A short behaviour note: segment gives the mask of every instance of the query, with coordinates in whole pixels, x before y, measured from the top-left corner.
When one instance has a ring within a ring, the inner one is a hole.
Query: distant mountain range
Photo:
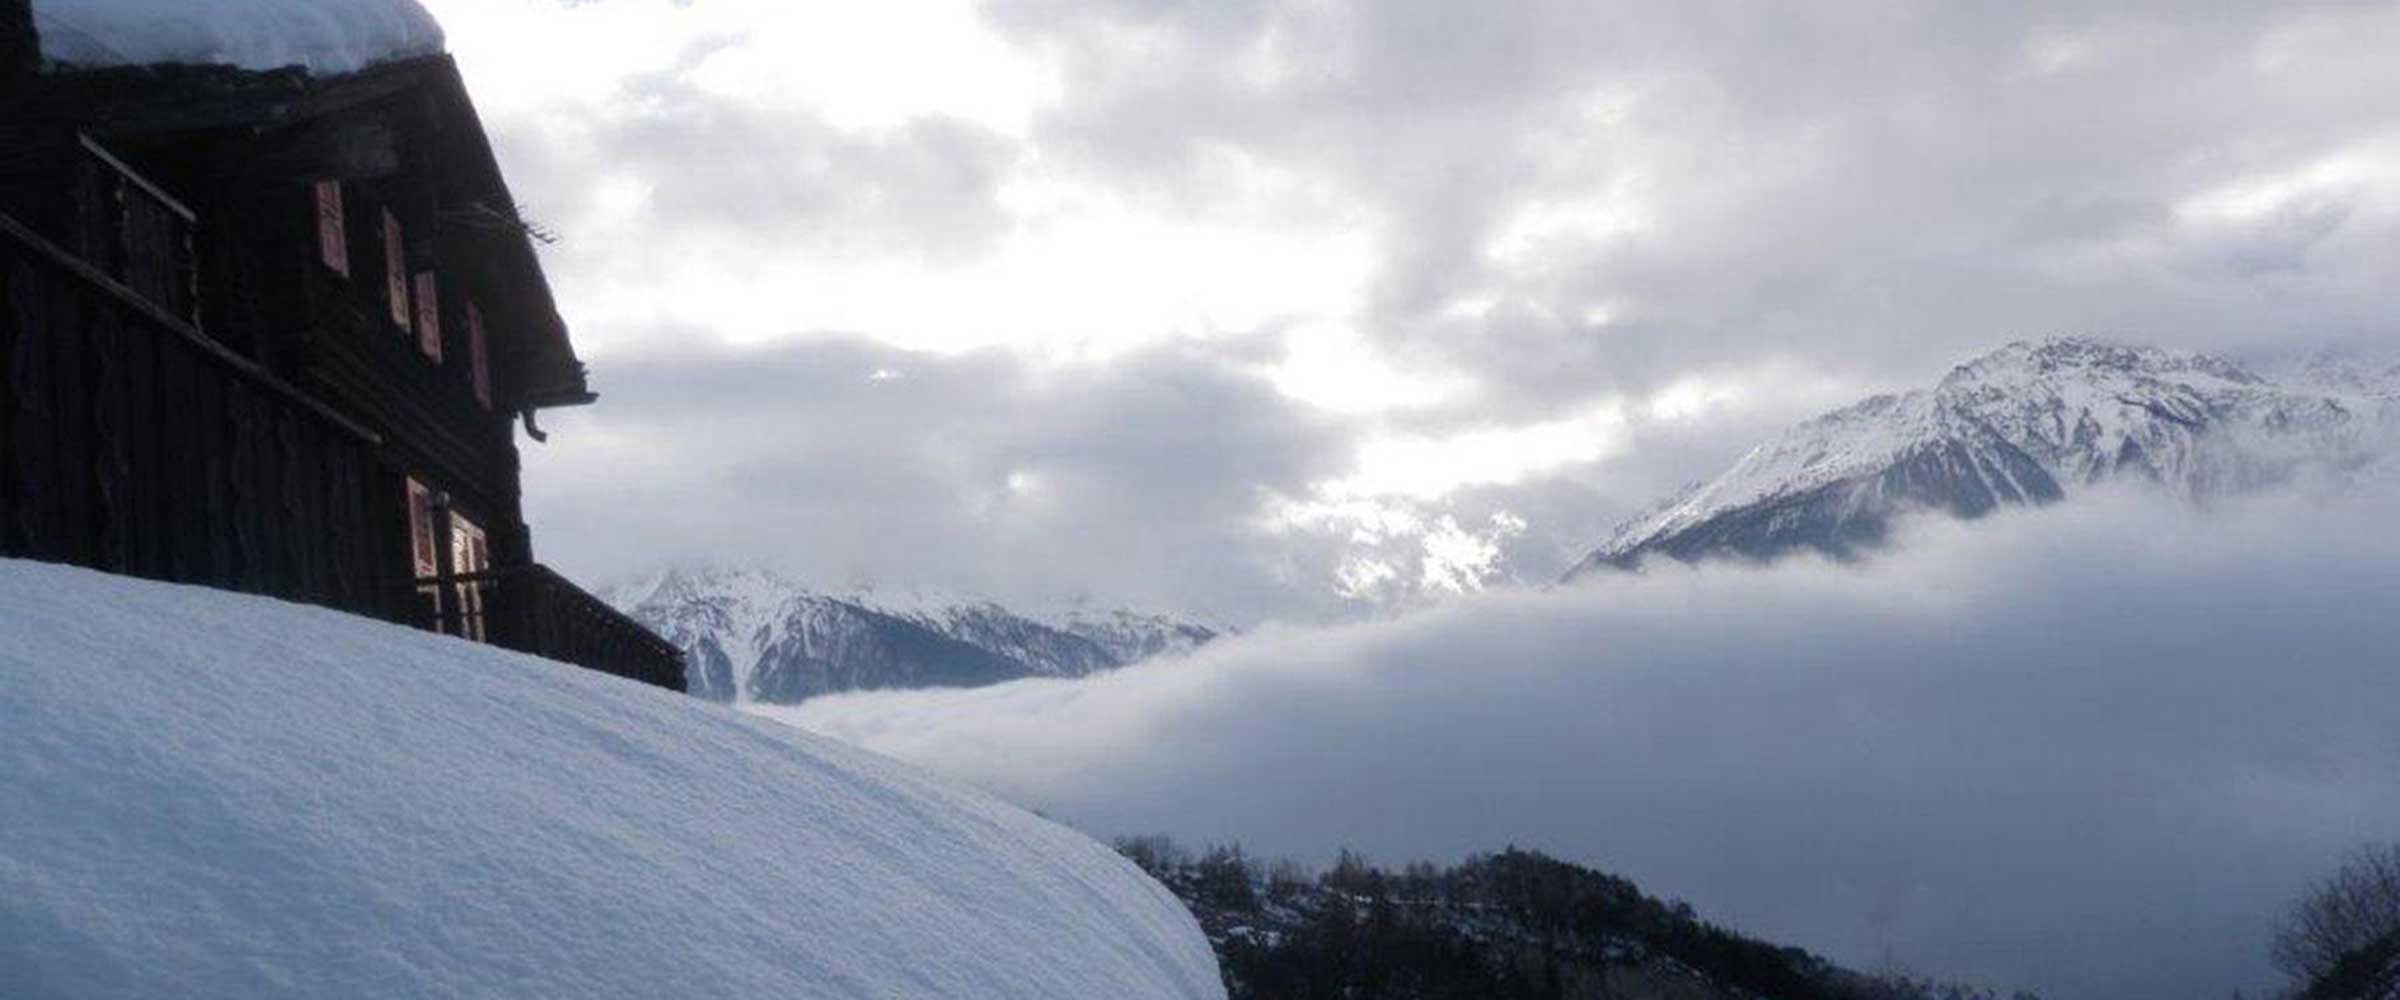
[[[1074,605],[1023,613],[982,598],[918,591],[861,590],[837,594],[814,590],[764,570],[680,569],[604,591],[607,600],[686,651],[688,688],[693,695],[723,702],[795,703],[819,695],[857,690],[980,686],[1030,677],[1081,677],[1159,656],[1188,652],[1228,632],[1226,628],[1160,615]]]
[[[1925,509],[1971,519],[2005,507],[2047,504],[2099,484],[2130,479],[2151,482],[2178,496],[2199,501],[2235,495],[2309,475],[2345,477],[2389,472],[2382,458],[2400,434],[2400,367],[2330,354],[2271,376],[2224,358],[2077,338],[2015,343],[1958,367],[1932,388],[1872,398],[1801,424],[1743,456],[1731,469],[1628,522],[1566,574],[1569,580],[1602,570],[1630,568],[1654,556],[1690,562],[1719,556],[1762,560],[1805,549],[1846,557],[1881,542],[1896,515]]]

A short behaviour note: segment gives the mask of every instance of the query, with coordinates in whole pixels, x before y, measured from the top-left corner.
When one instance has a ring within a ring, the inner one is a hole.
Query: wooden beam
[[[403,166],[396,129],[386,117],[373,114],[320,121],[258,143],[242,164],[245,175],[257,180],[372,180],[400,173]]]
[[[176,197],[158,186],[88,136],[79,134],[76,138],[83,149],[106,164],[127,181],[155,199],[187,224],[196,223],[196,214]]]
[[[353,422],[295,386],[227,348],[154,303],[6,215],[0,213],[0,237],[11,238],[53,265],[76,275],[145,318],[198,349],[207,358],[238,373],[263,390],[307,410],[336,429],[373,448],[383,445],[382,436]]]

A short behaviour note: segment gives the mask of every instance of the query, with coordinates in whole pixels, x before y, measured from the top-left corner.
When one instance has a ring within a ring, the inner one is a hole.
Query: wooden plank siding
[[[165,67],[50,74],[0,100],[0,335],[0,554],[289,598],[456,634],[458,605],[479,608],[490,638],[502,645],[682,690],[680,653],[534,560],[512,420],[541,408],[590,403],[594,398],[454,63],[431,56],[331,78],[215,67]],[[439,518],[441,559],[423,579],[410,552],[409,482],[484,535],[492,571],[467,581],[449,561],[451,518]]]
[[[297,389],[218,347],[182,320],[5,216],[0,216],[0,430],[7,447],[0,465],[0,553],[138,576],[255,592],[389,618],[396,608],[379,591],[372,539],[355,528],[371,522],[358,487],[373,464],[378,438],[303,397]]]
[[[15,221],[0,214],[0,555],[87,566],[109,572],[276,596],[404,623],[428,625],[409,560],[403,485],[408,449],[326,406],[307,392],[221,345],[139,292]],[[672,647],[545,568],[527,561],[492,589],[493,639],[514,648],[682,691],[681,659]]]

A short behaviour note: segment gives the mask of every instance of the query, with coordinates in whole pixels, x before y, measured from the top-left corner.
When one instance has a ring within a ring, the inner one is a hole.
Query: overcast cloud
[[[1025,682],[981,691],[840,696],[767,712],[973,782],[1099,835],[1164,830],[1190,842],[1238,838],[1256,851],[1323,862],[1342,844],[1384,860],[1444,859],[1519,843],[1619,872],[1741,928],[1871,969],[1887,964],[2065,1000],[2187,1000],[2273,985],[2265,953],[2281,908],[2356,844],[2400,830],[2400,688],[2391,683],[2389,650],[2400,644],[2399,540],[2375,529],[2400,512],[2391,499],[2274,500],[2203,515],[2140,497],[2109,497],[1975,524],[1920,524],[1897,553],[1861,567],[1792,562],[1774,568],[1659,571],[1570,590],[1496,594],[1377,624],[1267,631],[1084,682]]]
[[[2261,984],[2266,920],[2303,881],[2400,819],[2394,704],[2391,502],[2167,514],[2121,499],[1968,527],[1933,526],[1876,565],[1662,573],[1568,593],[1504,592],[1410,614],[1431,595],[1551,579],[1625,516],[1795,419],[1939,374],[2011,339],[2069,333],[2236,352],[2393,340],[2400,283],[2400,3],[1976,4],[1019,0],[801,4],[771,0],[434,0],[522,202],[566,238],[546,259],[604,402],[545,416],[554,440],[527,448],[527,504],[544,557],[593,582],[694,558],[767,563],[821,583],[935,584],[1022,600],[1078,595],[1256,622],[1388,618],[1323,630],[1270,627],[1196,657],[1087,682],[815,703],[806,721],[978,782],[1103,834],[1154,829],[1315,857],[1345,842],[1394,861],[1526,843],[1623,872],[1756,932],[1833,953],[2074,998],[2215,996]]]
[[[1773,428],[1875,391],[1930,381],[1951,364],[2015,338],[2077,332],[2180,347],[2240,349],[2390,337],[2400,287],[2400,7],[2390,3],[1873,4],[1025,1],[792,4],[769,0],[434,0],[523,202],[566,237],[549,266],[606,401],[589,414],[552,414],[553,442],[529,451],[529,509],[548,554],[590,579],[639,572],[664,554],[735,549],[827,583],[858,574],[1045,598],[1058,592],[1297,619],[1421,596],[1493,581],[1550,579],[1624,516],[1687,480],[1712,474]],[[1027,470],[1077,478],[1076,515],[979,533],[936,512],[976,504]],[[1191,425],[1170,440],[1075,389],[1142,379],[1209,388],[1180,402]],[[883,366],[868,345],[917,352],[906,373],[943,386],[980,374],[1000,382],[956,400],[853,392]],[[991,431],[985,418],[1077,439],[1085,455],[1164,447],[1137,460],[1032,469],[1024,435]],[[656,469],[638,511],[585,486],[629,466]],[[1159,506],[1161,472],[1211,479],[1196,512]],[[918,456],[937,447],[953,460],[886,471],[822,459],[843,453]],[[690,437],[696,407],[712,411],[717,439]],[[973,431],[931,444],[971,412]],[[562,58],[524,59],[529,38]],[[801,397],[861,402],[844,413]]]

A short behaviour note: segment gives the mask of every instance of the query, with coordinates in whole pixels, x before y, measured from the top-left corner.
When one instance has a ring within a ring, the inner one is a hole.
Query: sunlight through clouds
[[[1007,45],[980,25],[972,4],[946,0],[864,5],[616,0],[566,5],[534,0],[437,0],[434,6],[492,124],[504,153],[543,148],[567,160],[609,162],[607,175],[554,170],[526,189],[545,222],[567,233],[551,264],[589,354],[604,358],[662,324],[701,329],[740,345],[839,330],[913,349],[954,352],[999,345],[1059,360],[1103,358],[1146,342],[1254,328],[1287,317],[1337,317],[1354,309],[1372,262],[1367,234],[1301,177],[1233,149],[1220,158],[1220,193],[1201,206],[1143,198],[1032,151],[1034,115],[1058,99],[1056,77],[1036,56]],[[677,157],[706,155],[743,190],[685,191],[694,179],[669,171]],[[700,151],[677,131],[713,121],[764,139]],[[667,214],[694,197],[747,198],[716,225]],[[971,172],[946,171],[944,134],[961,131],[985,160]],[[881,171],[822,173],[844,148],[895,160]],[[577,59],[534,62],[512,57],[528,36],[577,52]],[[833,150],[773,145],[814,131]],[[1317,202],[1314,224],[1295,224],[1294,198]],[[791,160],[781,182],[764,174],[778,157]],[[766,161],[739,169],[722,163],[741,156]]]
[[[1521,426],[1480,428],[1446,434],[1391,434],[1368,437],[1360,452],[1359,469],[1351,475],[1326,484],[1323,493],[1334,498],[1395,497],[1434,500],[1466,486],[1508,485],[1565,467],[1595,463],[1622,451],[1627,423],[1622,407],[1612,404],[1569,418]]]
[[[432,0],[527,215],[565,236],[544,262],[600,392],[614,399],[699,396],[736,379],[685,362],[780,367],[729,421],[778,420],[777,394],[847,400],[807,417],[902,454],[907,433],[961,434],[949,407],[978,406],[972,424],[1024,432],[938,448],[905,478],[878,466],[808,464],[845,450],[798,426],[770,454],[719,455],[711,480],[661,490],[867,537],[889,531],[898,485],[1011,515],[1025,551],[1077,551],[1109,497],[1177,503],[1124,478],[1156,465],[1123,457],[1127,434],[1167,436],[1177,472],[1212,484],[1204,538],[1240,557],[1203,588],[1232,606],[1317,608],[1342,591],[1427,587],[1427,546],[1447,517],[1468,538],[1433,565],[1470,565],[1496,547],[1493,575],[1551,579],[1625,517],[1720,469],[1777,428],[1887,388],[1923,384],[1999,343],[2069,331],[2211,351],[2317,334],[2363,338],[2388,325],[2400,187],[2389,42],[2400,18],[2360,7],[2223,7],[2196,18],[2150,9],[2027,12],[1949,7],[1899,19],[1817,2],[1755,8],[1742,32],[1689,5],[1497,4],[1476,10],[1350,0],[1202,5],[1102,0],[908,0],[866,5],[733,0]],[[535,481],[651,460],[559,413],[554,443],[526,453]],[[1057,573],[1143,594],[1189,576],[1163,543],[1149,564],[1093,553]],[[1159,392],[1154,428],[1089,408],[1068,387],[1121,386],[1120,408]],[[533,516],[601,524],[579,498],[533,490]],[[719,543],[736,528],[658,523],[658,548]],[[1124,502],[1112,538],[1157,537],[1159,511]],[[1403,514],[1413,529],[1357,541],[1361,506]],[[1077,473],[1043,455],[1033,427],[1097,456]],[[767,522],[750,548],[830,551]],[[925,571],[930,559],[839,547],[845,560]],[[1014,468],[1043,474],[1034,504],[1002,485]],[[923,537],[949,539],[926,507]],[[619,409],[625,427],[665,418]]]
[[[2255,222],[2304,203],[2329,200],[2370,202],[2388,211],[2400,197],[2400,136],[2376,143],[2364,144],[2292,169],[2248,178],[2195,196],[2179,205],[2178,214],[2188,221],[2239,225]]]
[[[503,109],[548,101],[588,99],[644,74],[674,67],[702,89],[729,99],[800,103],[826,115],[842,128],[861,129],[894,126],[926,114],[952,115],[1021,135],[1037,107],[1054,98],[1056,84],[1041,67],[980,29],[972,3],[962,0],[892,0],[870,4],[787,3],[780,0],[710,0],[700,3],[636,0],[561,3],[556,0],[423,0],[448,30],[453,54]],[[576,52],[576,59],[532,62],[511,57],[529,37]]]
[[[1306,325],[1291,331],[1285,335],[1286,354],[1280,362],[1263,369],[1276,388],[1290,398],[1339,413],[1359,415],[1428,407],[1456,397],[1467,388],[1457,376],[1429,375],[1400,370],[1378,354],[1372,343],[1352,329],[1321,325]]]

